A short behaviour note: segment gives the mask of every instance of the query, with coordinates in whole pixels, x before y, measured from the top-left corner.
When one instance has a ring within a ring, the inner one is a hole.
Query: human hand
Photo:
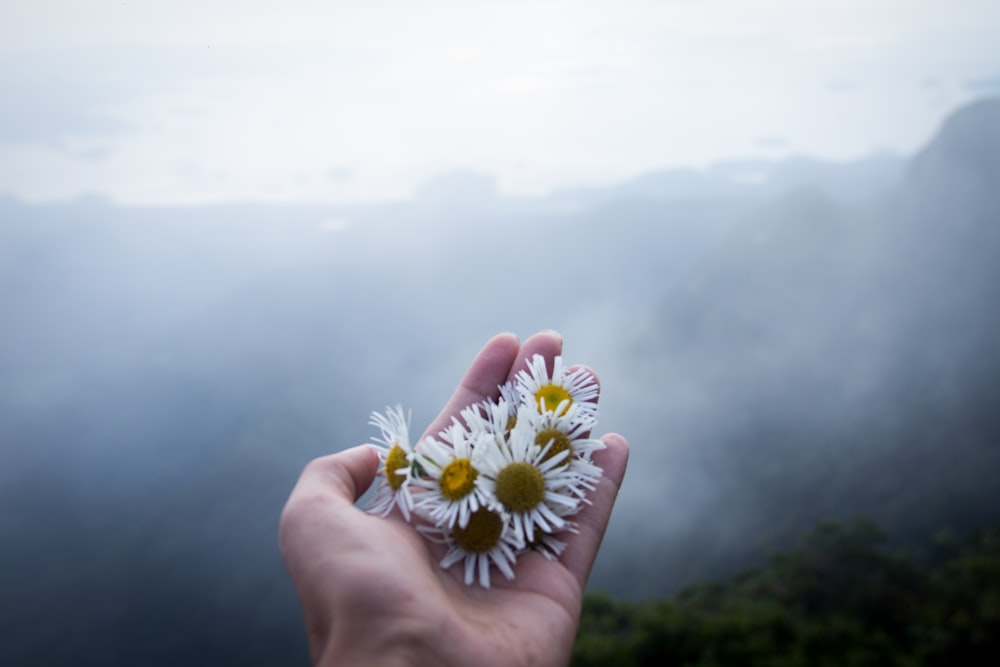
[[[517,559],[515,580],[496,577],[491,589],[465,585],[460,567],[439,568],[444,546],[429,542],[396,513],[382,519],[356,508],[354,503],[374,481],[379,464],[377,452],[364,445],[312,461],[303,472],[282,513],[279,535],[282,552],[302,605],[312,660],[316,665],[567,665],[576,633],[585,585],[608,521],[627,463],[628,445],[620,435],[604,435],[605,448],[593,454],[594,462],[603,468],[603,478],[587,498],[592,502],[573,518],[579,532],[559,535],[568,545],[557,561],[532,551]],[[425,433],[436,434],[464,407],[498,395],[497,387],[513,378],[536,353],[550,361],[561,352],[562,340],[555,334],[541,332],[522,344],[512,334],[501,334],[490,340],[476,356],[449,402]]]

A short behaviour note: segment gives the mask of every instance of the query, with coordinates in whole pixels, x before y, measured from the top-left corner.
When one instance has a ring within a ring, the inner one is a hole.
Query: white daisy
[[[414,506],[420,514],[437,525],[450,528],[457,524],[464,528],[473,512],[489,503],[477,481],[480,474],[477,462],[474,458],[474,445],[477,440],[491,439],[490,434],[470,433],[456,420],[441,433],[439,440],[429,436],[420,442],[414,456],[414,467],[419,468],[420,474],[411,478],[411,486],[419,492],[414,495]]]
[[[400,407],[388,408],[384,416],[373,412],[371,423],[382,431],[375,447],[380,456],[379,483],[366,510],[386,516],[397,506],[409,522],[412,511],[429,523],[416,528],[427,538],[448,546],[439,566],[445,569],[462,562],[465,583],[489,587],[493,565],[508,579],[513,579],[517,556],[533,550],[550,559],[558,559],[566,548],[565,534],[578,532],[573,518],[588,501],[586,495],[597,487],[603,471],[592,461],[592,454],[605,447],[602,441],[589,437],[596,424],[599,387],[595,376],[585,368],[566,369],[560,356],[552,359],[553,370],[549,374],[545,357],[535,355],[511,382],[498,386],[497,397],[466,406],[437,437],[428,437],[410,447],[407,422]]]
[[[370,444],[379,454],[380,463],[376,491],[366,505],[364,510],[384,517],[390,513],[394,506],[399,508],[405,518],[409,521],[412,500],[408,489],[413,452],[409,439],[408,417],[404,417],[402,407],[398,405],[394,408],[386,407],[385,416],[375,411],[371,413],[370,424],[379,428],[382,438],[373,438],[378,444]]]
[[[498,389],[500,395],[498,402],[502,401],[505,402],[508,410],[508,419],[506,431],[509,432],[514,424],[514,420],[520,401],[520,395],[516,383],[512,381],[499,386]]]
[[[488,399],[464,408],[461,412],[462,418],[470,432],[488,434],[499,440],[505,440],[511,429],[515,423],[518,405],[510,402],[508,398],[502,396],[495,401]]]
[[[508,517],[503,512],[481,507],[470,515],[467,525],[463,527],[455,526],[451,528],[422,526],[417,528],[430,540],[448,545],[448,549],[439,566],[446,569],[463,560],[465,585],[471,585],[478,575],[478,583],[484,588],[490,588],[490,566],[492,562],[509,581],[515,577],[512,567],[522,546],[513,531]]]
[[[510,514],[515,534],[522,543],[533,542],[536,528],[546,533],[558,532],[567,525],[564,516],[579,508],[583,492],[578,489],[581,482],[580,475],[568,469],[562,462],[571,454],[569,450],[548,457],[551,445],[540,447],[534,443],[534,432],[520,420],[511,432],[506,447],[491,439],[482,456],[480,484],[486,494]],[[561,507],[559,511],[554,511],[553,506]]]
[[[540,412],[566,413],[574,405],[578,405],[580,410],[585,411],[596,412],[599,389],[596,379],[587,369],[580,367],[570,371],[564,368],[561,355],[554,358],[552,375],[548,373],[544,357],[536,354],[528,364],[528,368],[519,372],[516,377],[517,388],[523,402],[536,405]]]
[[[570,450],[573,454],[563,462],[568,466],[579,460],[589,461],[592,453],[605,448],[603,441],[588,436],[597,424],[596,413],[591,410],[581,409],[579,404],[575,403],[562,413],[546,411],[540,412],[524,405],[519,411],[517,420],[527,422],[535,436],[535,443],[542,447],[550,443],[549,457],[563,451]]]
[[[575,476],[571,488],[572,492],[583,498],[587,491],[595,489],[603,470],[591,461],[591,453],[605,448],[603,440],[587,437],[596,422],[596,416],[589,411],[579,411],[574,404],[562,415],[552,412],[541,413],[528,406],[522,406],[517,419],[533,432],[535,444],[548,450],[543,459],[549,459],[567,450],[570,454],[562,459],[562,465]]]

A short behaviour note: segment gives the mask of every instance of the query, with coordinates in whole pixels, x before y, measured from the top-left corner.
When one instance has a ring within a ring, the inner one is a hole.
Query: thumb
[[[350,508],[374,481],[379,465],[379,456],[375,449],[368,445],[359,445],[337,453],[315,459],[307,464],[284,506],[279,524],[279,540],[284,551],[286,546],[304,536],[316,532],[317,528],[313,523],[327,520],[329,509],[335,509],[338,513],[344,508]]]
[[[379,455],[371,446],[362,445],[316,459],[306,465],[282,512],[279,524],[279,547],[292,580],[298,592],[308,630],[311,653],[315,661],[329,635],[338,581],[330,575],[337,570],[336,548],[340,547],[345,526],[357,525],[357,516],[365,516],[352,506],[374,480],[379,466]]]
[[[369,445],[359,445],[334,454],[316,459],[307,466],[299,482],[300,486],[304,483],[310,486],[315,483],[336,491],[345,499],[353,503],[369,488],[375,479],[379,464],[379,458],[375,449]]]

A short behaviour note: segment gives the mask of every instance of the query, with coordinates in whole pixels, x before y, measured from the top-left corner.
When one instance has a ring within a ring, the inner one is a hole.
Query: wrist
[[[320,651],[315,663],[316,667],[388,667],[439,664],[431,655],[425,639],[428,635],[425,628],[416,628],[416,624],[397,621],[386,623],[362,623],[358,625],[347,623],[341,618]]]

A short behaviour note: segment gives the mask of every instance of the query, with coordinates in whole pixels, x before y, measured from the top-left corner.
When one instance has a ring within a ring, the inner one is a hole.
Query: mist
[[[736,571],[825,518],[871,516],[899,542],[918,541],[939,530],[968,531],[1000,519],[994,483],[1000,473],[1000,311],[1000,102],[994,98],[957,110],[919,154],[834,164],[804,158],[719,164],[702,170],[664,170],[610,187],[567,189],[539,197],[503,197],[489,173],[444,172],[404,201],[337,206],[231,205],[188,207],[123,207],[94,197],[50,205],[0,199],[0,577],[4,664],[303,664],[308,659],[297,604],[277,551],[277,521],[283,502],[307,460],[369,440],[368,413],[398,403],[411,410],[416,432],[432,419],[481,345],[496,332],[556,329],[564,336],[566,361],[590,365],[602,380],[600,431],[619,431],[632,444],[632,462],[590,585],[624,597],[663,596],[694,580]]]
[[[994,100],[966,107],[952,116],[929,145],[907,162],[900,183],[873,197],[844,203],[820,188],[799,188],[758,206],[662,298],[634,340],[635,357],[615,368],[628,369],[640,390],[631,394],[640,431],[656,441],[645,466],[633,467],[609,550],[605,555],[607,585],[640,596],[673,591],[672,585],[739,569],[767,550],[788,545],[812,522],[863,515],[886,527],[896,546],[911,549],[943,530],[961,534],[996,522],[998,509],[995,479],[1000,468],[999,314],[996,308],[1000,241],[1000,105]],[[628,535],[646,535],[650,542],[632,548]],[[643,520],[643,508],[660,507],[653,522]]]

